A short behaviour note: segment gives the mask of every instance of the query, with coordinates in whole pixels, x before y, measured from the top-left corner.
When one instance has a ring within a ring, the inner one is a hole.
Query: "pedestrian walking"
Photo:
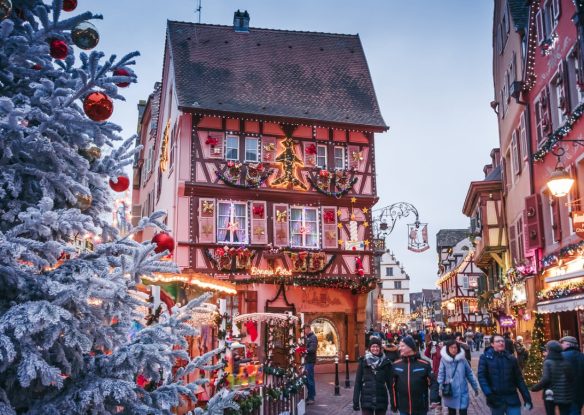
[[[465,341],[462,336],[463,335],[459,332],[458,331],[455,335],[456,342],[458,343],[464,352],[465,353],[465,357],[469,363],[471,363],[472,353],[471,355],[471,350],[469,346]]]
[[[396,345],[397,339],[396,337],[395,340],[386,342],[384,346],[382,341],[382,347],[385,354],[389,359],[392,363],[393,362],[399,359],[399,351],[397,343]]]
[[[560,339],[560,343],[563,350],[562,354],[565,360],[568,361],[574,372],[574,383],[573,381],[574,390],[577,391],[574,395],[574,399],[571,405],[569,415],[580,415],[584,401],[584,354],[581,353],[576,338],[572,336],[566,336]]]
[[[441,357],[440,353],[443,345],[442,342],[438,343],[435,341],[430,341],[427,346],[424,352],[424,355],[429,358],[432,362],[432,371],[437,378],[440,365]]]
[[[544,390],[543,396],[546,415],[555,415],[555,406],[559,407],[560,415],[569,415],[571,405],[573,401],[574,392],[572,383],[574,379],[573,372],[568,361],[563,358],[562,351],[562,347],[560,343],[552,340],[546,344],[547,355],[543,364],[543,372],[541,380],[530,389],[534,392]]]
[[[533,406],[530,394],[518,365],[516,358],[505,350],[505,339],[499,335],[493,335],[492,340],[492,348],[487,348],[481,356],[479,360],[478,373],[478,380],[481,388],[486,397],[487,403],[491,410],[492,415],[519,415],[521,412],[521,403],[517,390],[521,393],[524,403],[525,408],[531,410]]]
[[[360,409],[363,415],[385,415],[389,405],[388,392],[390,386],[391,366],[391,361],[382,350],[382,343],[379,337],[371,336],[369,350],[359,359],[355,381],[353,397],[353,409],[358,412]]]
[[[479,395],[479,387],[470,365],[466,359],[464,352],[458,343],[454,341],[449,341],[441,351],[441,358],[438,377],[438,382],[440,387],[442,399],[442,405],[448,407],[448,415],[456,415],[457,411],[462,415],[467,415],[467,411],[470,401],[468,383],[470,383],[474,391],[475,395]]]
[[[465,334],[465,336],[466,342],[468,346],[470,351],[472,352],[474,344],[474,333],[471,329],[470,326]]]
[[[428,398],[430,394],[431,408],[435,408],[439,402],[438,385],[433,374],[430,364],[426,361],[420,358],[415,340],[410,336],[405,336],[399,344],[401,358],[394,363],[391,374],[390,385],[391,410],[395,412],[399,409],[400,415],[426,415],[429,409]]]
[[[512,355],[514,355],[515,352],[514,341],[513,341],[511,332],[506,332],[504,335],[505,345],[505,349]]]
[[[523,337],[521,336],[517,336],[516,341],[514,344],[514,346],[518,363],[522,373],[528,358],[529,354],[529,353],[527,349],[523,343]]]
[[[309,405],[315,403],[316,392],[314,372],[314,366],[316,362],[316,352],[318,348],[318,340],[308,323],[304,325],[304,330],[306,349],[305,361],[306,381],[308,393],[306,404]]]

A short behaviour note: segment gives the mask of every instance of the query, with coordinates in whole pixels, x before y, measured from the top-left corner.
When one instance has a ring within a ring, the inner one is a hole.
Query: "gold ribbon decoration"
[[[277,210],[276,213],[276,221],[280,223],[286,222],[287,220],[287,211],[283,210],[284,211]]]
[[[203,213],[210,214],[211,216],[214,212],[214,203],[211,201],[203,201]]]

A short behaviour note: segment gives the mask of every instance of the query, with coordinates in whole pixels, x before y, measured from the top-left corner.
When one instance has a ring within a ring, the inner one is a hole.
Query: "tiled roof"
[[[519,29],[526,28],[528,23],[529,7],[527,0],[508,0],[509,8],[513,21],[516,30]]]
[[[436,235],[436,244],[438,252],[440,251],[440,248],[447,247],[452,247],[462,240],[469,236],[469,229],[441,229]]]
[[[484,181],[500,181],[502,178],[502,170],[501,165],[499,165],[493,169],[485,178]]]
[[[149,98],[151,101],[151,107],[150,134],[153,138],[156,136],[159,119],[160,106],[162,85],[160,82],[156,82],[154,86],[154,90],[152,94],[151,94]]]
[[[380,112],[365,55],[358,35],[347,35],[250,28],[249,33],[238,33],[230,26],[199,24],[169,21],[167,31],[174,67],[179,107],[224,112],[279,118],[368,126],[378,130],[387,128]]]

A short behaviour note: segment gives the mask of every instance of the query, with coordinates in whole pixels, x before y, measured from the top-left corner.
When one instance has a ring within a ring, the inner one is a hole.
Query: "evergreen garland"
[[[544,329],[543,316],[539,313],[535,313],[535,320],[534,327],[532,331],[532,341],[528,357],[524,371],[524,377],[527,384],[529,386],[536,384],[540,379],[542,375],[543,365],[543,357],[542,348],[544,345],[545,340],[544,335]]]

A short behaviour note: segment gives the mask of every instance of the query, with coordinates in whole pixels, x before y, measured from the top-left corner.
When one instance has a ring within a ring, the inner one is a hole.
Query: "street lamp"
[[[566,170],[561,162],[561,158],[565,153],[565,149],[558,145],[557,148],[550,149],[550,152],[557,157],[557,162],[555,168],[547,182],[547,186],[553,196],[558,197],[566,196],[569,192],[574,183],[574,180]],[[572,142],[583,146],[584,140],[561,140],[567,142]]]

